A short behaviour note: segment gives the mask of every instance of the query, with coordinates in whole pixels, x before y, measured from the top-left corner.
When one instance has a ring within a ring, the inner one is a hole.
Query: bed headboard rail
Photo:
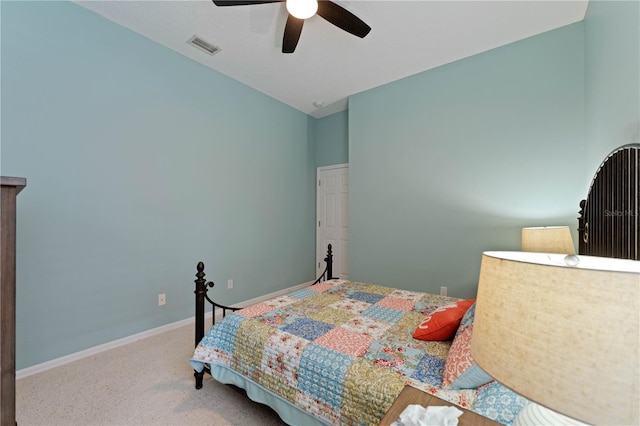
[[[592,181],[587,198],[580,203],[579,231],[579,254],[640,260],[640,144],[633,144],[620,147],[613,151],[601,164]]]

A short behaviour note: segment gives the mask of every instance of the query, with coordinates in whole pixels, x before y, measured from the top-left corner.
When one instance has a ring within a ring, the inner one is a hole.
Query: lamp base
[[[551,425],[558,426],[586,426],[586,424],[563,415],[551,410],[532,402],[523,408],[514,421],[512,426],[547,426]]]

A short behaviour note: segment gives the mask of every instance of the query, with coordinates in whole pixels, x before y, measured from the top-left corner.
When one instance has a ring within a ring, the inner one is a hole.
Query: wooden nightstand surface
[[[438,398],[410,386],[405,386],[401,393],[389,409],[380,423],[380,426],[388,426],[398,419],[400,415],[408,405],[414,404],[418,404],[424,407],[431,406],[454,406],[464,413],[458,418],[460,426],[495,426],[501,424],[478,414],[457,406],[447,401]]]

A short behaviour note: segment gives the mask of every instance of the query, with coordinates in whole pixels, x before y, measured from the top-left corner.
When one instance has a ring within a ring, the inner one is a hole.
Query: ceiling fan
[[[286,1],[288,15],[283,36],[282,53],[293,53],[298,43],[304,22],[304,20],[317,14],[334,25],[351,34],[363,38],[370,32],[371,28],[362,20],[341,6],[329,0],[212,0],[215,5],[220,6],[241,6],[271,3],[276,3]]]

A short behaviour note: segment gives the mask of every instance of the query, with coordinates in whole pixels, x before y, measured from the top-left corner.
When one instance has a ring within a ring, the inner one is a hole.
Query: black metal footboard
[[[204,266],[204,262],[199,262],[197,265],[195,297],[195,347],[201,341],[205,333],[205,300],[209,302],[212,306],[212,325],[215,325],[215,308],[221,308],[223,312],[223,317],[226,316],[227,310],[234,311],[241,309],[240,307],[231,307],[219,304],[210,299],[207,294],[208,288],[214,286],[214,283],[205,279]],[[205,373],[211,373],[206,366],[202,372],[198,372],[194,370],[195,384],[196,389],[202,388],[203,384],[203,378]]]
[[[214,286],[214,283],[205,279],[204,266],[203,262],[197,263],[197,270],[195,284],[195,345],[196,347],[205,335],[205,300],[212,305],[212,326],[215,325],[215,308],[222,309],[223,318],[227,313],[227,311],[236,311],[242,309],[241,307],[232,307],[219,304],[209,298],[207,293],[209,288]],[[326,257],[324,260],[326,264],[325,270],[314,282],[314,284],[327,280],[333,279],[332,270],[333,255],[332,250],[332,245],[329,243]],[[210,369],[206,368],[201,372],[194,371],[195,383],[196,390],[202,388],[204,375],[206,373],[210,373]]]

